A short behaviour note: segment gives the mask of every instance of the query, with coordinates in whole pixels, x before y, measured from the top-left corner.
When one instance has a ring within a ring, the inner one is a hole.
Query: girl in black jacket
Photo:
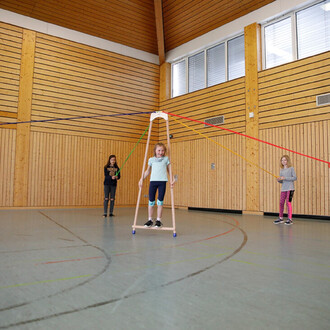
[[[107,163],[104,167],[104,173],[105,177],[104,182],[104,212],[103,217],[107,217],[107,212],[109,200],[109,194],[110,196],[110,210],[109,215],[110,217],[114,216],[113,211],[114,207],[116,190],[117,186],[117,182],[120,178],[119,166],[117,165],[116,160],[116,156],[114,155],[110,155]]]

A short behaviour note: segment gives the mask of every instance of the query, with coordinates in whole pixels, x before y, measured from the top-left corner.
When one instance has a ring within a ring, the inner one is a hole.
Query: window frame
[[[261,31],[262,53],[262,69],[264,70],[272,68],[279,66],[284,64],[275,65],[266,69],[266,50],[265,29],[266,27],[276,23],[287,18],[291,18],[292,50],[292,61],[284,63],[285,64],[295,61],[299,60],[298,55],[298,31],[296,19],[298,12],[322,3],[325,1],[321,0],[320,1],[316,1],[305,5],[301,7],[279,16],[263,23],[261,23]]]

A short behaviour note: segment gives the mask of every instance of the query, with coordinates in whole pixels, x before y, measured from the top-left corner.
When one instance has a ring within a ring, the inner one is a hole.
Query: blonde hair
[[[158,147],[162,147],[164,150],[164,155],[165,155],[167,150],[165,145],[162,143],[157,143],[154,147],[154,156],[156,156],[156,150]]]
[[[282,159],[285,158],[287,161],[287,165],[288,169],[290,167],[292,167],[292,163],[290,157],[287,155],[283,155],[280,159],[280,166],[283,170],[284,167],[282,163]]]

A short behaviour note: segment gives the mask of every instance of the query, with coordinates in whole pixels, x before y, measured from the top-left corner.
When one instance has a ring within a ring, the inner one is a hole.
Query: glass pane
[[[296,13],[297,27],[298,51],[298,59],[313,55],[330,50],[330,1],[323,1],[323,2],[298,12]]]
[[[174,97],[185,94],[186,92],[186,67],[185,60],[181,61],[172,65],[172,97]]]
[[[225,57],[225,45],[224,43],[207,50],[207,87],[212,86],[220,83],[225,82],[226,78]]]
[[[293,60],[292,43],[291,17],[282,20],[265,27],[265,35],[266,67],[267,68],[273,67],[282,64],[289,62]]]
[[[244,48],[245,50],[244,43],[244,35],[235,38],[228,41],[228,80],[231,80],[245,75],[245,57]]]
[[[200,89],[205,88],[205,75],[204,56],[204,52],[202,52],[188,58],[188,64],[189,88],[189,92],[192,92]]]

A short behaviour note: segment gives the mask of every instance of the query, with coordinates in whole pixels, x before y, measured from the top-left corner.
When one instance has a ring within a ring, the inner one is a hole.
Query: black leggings
[[[150,202],[154,202],[157,189],[158,189],[158,195],[157,199],[160,201],[163,201],[165,195],[166,187],[166,181],[150,181],[149,190],[149,200]]]

